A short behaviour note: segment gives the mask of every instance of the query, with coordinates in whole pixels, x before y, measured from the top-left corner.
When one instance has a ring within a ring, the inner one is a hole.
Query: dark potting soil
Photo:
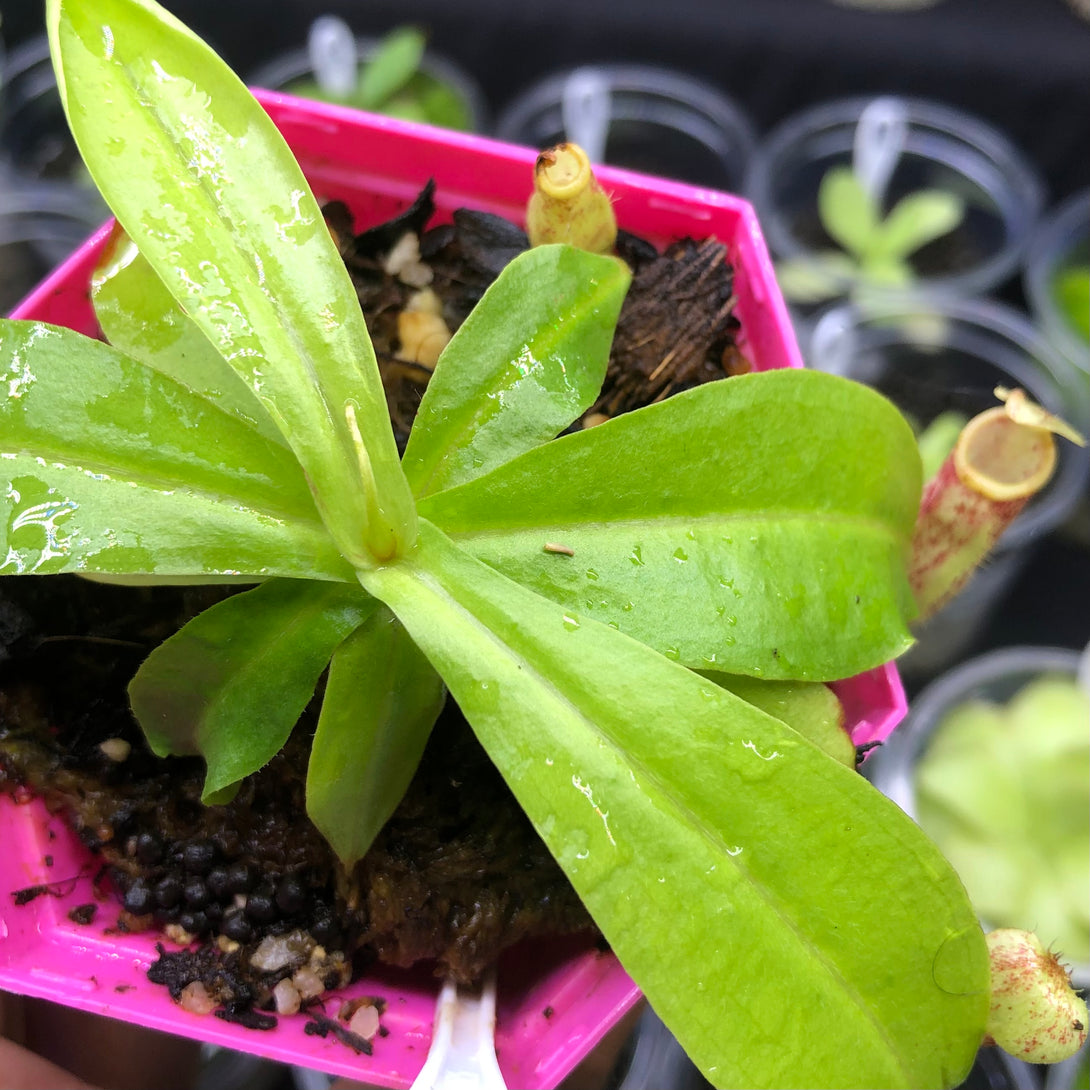
[[[437,975],[472,982],[508,947],[526,937],[592,930],[594,924],[451,700],[441,716],[408,793],[363,860],[347,873],[305,815],[304,770],[318,711],[314,700],[280,755],[244,783],[233,802],[209,808],[199,803],[205,765],[198,759],[153,757],[129,709],[125,687],[150,649],[231,590],[214,587],[119,588],[60,575],[6,579],[0,583],[0,790],[31,791],[64,816],[85,845],[100,854],[121,904],[119,925],[130,930],[157,928],[169,939],[148,975],[178,999],[215,1004],[221,1016],[262,1029],[269,1021],[253,1009],[273,1005],[273,987],[289,977],[304,1003],[376,961],[404,967],[431,958]],[[678,242],[662,257],[641,240],[622,235],[617,247],[634,271],[601,397],[588,413],[615,415],[696,384],[746,369],[735,345],[732,276],[722,244]],[[327,220],[356,284],[374,341],[398,441],[403,446],[428,377],[427,368],[397,359],[397,314],[416,290],[383,270],[386,254],[408,230],[416,235],[449,328],[455,329],[507,261],[528,244],[521,230],[492,216],[460,211],[451,225],[425,230],[433,212],[430,187],[395,221],[356,236],[343,206],[327,206]]]

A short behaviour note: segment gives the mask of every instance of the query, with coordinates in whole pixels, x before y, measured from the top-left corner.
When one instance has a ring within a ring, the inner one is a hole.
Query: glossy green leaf
[[[829,236],[846,250],[858,257],[864,257],[868,251],[879,223],[879,211],[874,201],[867,193],[850,167],[844,166],[830,168],[822,179],[818,193],[818,213],[822,224]]]
[[[395,94],[403,88],[418,70],[424,52],[426,41],[424,34],[416,27],[398,27],[381,40],[374,54],[360,72],[357,97],[358,104],[362,109],[379,110]]]
[[[323,517],[345,555],[361,565],[412,541],[415,513],[389,425],[386,400],[356,294],[307,183],[281,135],[239,79],[205,44],[152,0],[48,0],[47,22],[62,101],[85,163],[116,216],[171,293],[265,407],[303,464]],[[361,468],[360,434],[366,442],[366,468]]]
[[[773,681],[711,671],[700,671],[701,675],[791,727],[839,762],[851,768],[856,767],[856,750],[845,727],[843,708],[835,693],[825,684],[788,681]]]
[[[510,459],[555,437],[594,402],[604,380],[614,328],[631,277],[626,267],[616,260],[565,246],[538,246],[518,256],[504,269],[443,351],[420,405],[402,464],[414,493],[419,496],[438,492],[481,476]]]
[[[306,804],[308,815],[348,868],[363,856],[404,795],[420,761],[432,727],[443,706],[446,690],[440,677],[398,621],[384,607],[376,611],[334,652],[308,768]]]
[[[422,500],[419,511],[477,556],[520,583],[574,610],[619,628],[685,665],[774,678],[829,681],[879,665],[910,646],[906,622],[915,610],[904,576],[905,557],[918,509],[922,476],[915,440],[900,414],[874,391],[841,378],[816,372],[782,371],[742,376],[706,385],[528,452],[481,479]],[[546,545],[569,548],[574,555],[546,550]]]
[[[714,1083],[723,1086],[925,1087],[957,1084],[970,1067],[979,1044],[988,1006],[988,960],[981,930],[955,874],[912,821],[866,782],[779,722],[629,638],[544,600],[469,557],[423,520],[420,550],[404,563],[359,574],[362,583],[393,610],[442,675],[474,729],[627,969],[688,1053]]]
[[[5,573],[99,572],[108,574],[264,576],[286,574],[322,579],[352,579],[352,571],[338,553],[318,515],[300,469],[290,452],[190,391],[106,345],[64,329],[36,322],[0,322],[0,372],[6,379],[6,396],[0,398],[0,450],[4,469],[2,535]]]
[[[186,316],[131,240],[118,230],[92,279],[92,302],[101,328],[112,346],[171,378],[242,419],[271,440],[283,445],[285,440],[251,390],[221,356],[197,325]]]
[[[201,613],[152,652],[129,685],[131,706],[154,752],[160,755],[203,755],[208,766],[204,789],[205,801],[264,766],[283,747],[337,646],[374,612],[378,604],[355,585],[277,579],[228,598]]]
[[[926,244],[947,234],[960,224],[965,214],[965,202],[953,193],[940,190],[919,190],[905,196],[896,204],[876,231],[870,250],[871,255],[894,259],[906,257]]]

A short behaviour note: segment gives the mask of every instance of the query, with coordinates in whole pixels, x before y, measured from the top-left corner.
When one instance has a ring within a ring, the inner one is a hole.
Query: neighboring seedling
[[[777,264],[777,277],[787,299],[802,303],[816,303],[854,290],[908,288],[918,279],[909,258],[923,246],[953,231],[965,217],[964,202],[953,194],[939,190],[919,190],[900,199],[884,218],[876,200],[868,193],[849,166],[832,167],[823,177],[818,194],[818,213],[825,232],[843,249],[821,251],[811,255],[783,260]]]
[[[374,52],[360,67],[354,88],[347,95],[336,95],[324,89],[313,79],[296,81],[285,88],[293,94],[347,105],[407,120],[424,122],[451,129],[470,130],[474,122],[469,107],[458,90],[421,67],[426,47],[426,35],[417,27],[405,26],[394,29],[379,42]]]

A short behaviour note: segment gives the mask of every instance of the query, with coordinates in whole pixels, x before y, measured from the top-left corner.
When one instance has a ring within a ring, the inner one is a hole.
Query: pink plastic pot
[[[0,798],[0,987],[220,1045],[389,1087],[408,1087],[419,1072],[428,1050],[438,985],[427,966],[410,972],[379,969],[344,992],[383,996],[388,1005],[382,1021],[389,1035],[375,1039],[373,1056],[357,1055],[338,1041],[305,1035],[306,1015],[281,1018],[275,1030],[259,1032],[184,1011],[144,975],[156,955],[157,934],[116,934],[118,903],[93,882],[98,866],[59,819],[48,815],[40,802]],[[271,93],[258,96],[291,145],[319,198],[346,200],[362,227],[382,220],[408,204],[428,179],[434,177],[440,218],[463,206],[492,211],[521,222],[535,156],[532,151]],[[556,1086],[640,996],[614,956],[600,952],[587,940],[556,940],[523,945],[500,960],[496,1051],[507,1085],[531,1090]],[[680,236],[716,236],[727,244],[734,267],[744,351],[758,369],[800,366],[798,351],[754,214],[748,203],[727,195],[602,167],[599,178],[614,197],[621,225],[661,245]],[[55,322],[94,336],[98,332],[87,292],[89,277],[110,230],[105,226],[16,310],[13,316]],[[837,685],[857,745],[885,738],[905,713],[904,693],[891,665]],[[71,909],[91,902],[99,906],[94,923],[84,926],[69,919]],[[44,885],[49,890],[18,907],[13,892]]]

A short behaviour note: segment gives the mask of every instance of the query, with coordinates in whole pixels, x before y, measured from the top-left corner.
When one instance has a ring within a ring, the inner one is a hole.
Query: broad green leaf
[[[831,167],[823,177],[818,190],[818,213],[822,224],[829,236],[845,249],[857,257],[865,256],[869,250],[879,223],[879,211],[874,201],[867,193],[850,167]]]
[[[965,202],[954,194],[940,190],[919,190],[905,196],[895,205],[876,231],[869,250],[870,256],[897,259],[905,258],[926,244],[947,234],[960,224],[965,214]]]
[[[845,727],[843,708],[835,693],[824,684],[787,681],[772,681],[711,671],[700,671],[701,675],[791,727],[841,763],[853,769],[856,765],[856,750]]]
[[[444,683],[398,621],[384,607],[375,611],[334,653],[308,767],[306,794],[307,813],[348,868],[363,856],[404,795],[420,761],[432,727],[445,703]]]
[[[464,545],[467,550],[522,584],[578,612],[617,627],[685,665],[770,678],[823,681],[852,675],[891,659],[911,644],[906,622],[915,611],[903,570],[921,493],[919,456],[911,430],[892,406],[872,390],[834,375],[796,370],[747,375],[711,383],[528,452],[482,478],[421,500],[420,513]],[[568,548],[573,556],[548,550],[546,545]]]
[[[381,40],[374,54],[360,72],[357,98],[359,107],[369,110],[380,110],[390,98],[404,87],[418,70],[424,52],[426,41],[424,34],[415,27],[401,27],[395,29]]]
[[[352,574],[321,522],[297,462],[287,450],[185,388],[107,346],[64,329],[34,322],[0,322],[0,372],[6,379],[6,396],[0,399],[0,452],[4,466],[2,536],[5,573],[99,572],[107,574],[264,576],[283,574],[322,579],[352,579]]]
[[[105,257],[92,277],[92,299],[98,321],[109,342],[117,349],[168,376],[251,425],[269,439],[283,445],[284,439],[262,406],[237,373],[225,361],[197,325],[186,316],[130,239],[118,228]]]
[[[981,930],[956,875],[914,823],[856,773],[837,763],[783,724],[623,635],[544,600],[474,560],[422,520],[419,550],[403,563],[359,574],[360,581],[391,608],[439,671],[487,750],[625,966],[687,1052],[714,1083],[721,1086],[925,1087],[957,1084],[970,1067],[981,1038],[988,1005],[989,964]]]
[[[434,493],[479,477],[506,461],[555,437],[595,401],[604,379],[615,325],[631,277],[627,268],[615,259],[564,246],[540,246],[523,253],[508,264],[445,348],[424,393],[402,464],[415,495]]]
[[[131,705],[153,751],[159,755],[202,755],[206,760],[205,801],[264,766],[283,747],[337,646],[375,611],[377,603],[355,585],[321,584],[312,581],[275,579],[229,598],[202,612],[151,653],[129,685]]]
[[[121,224],[174,297],[265,407],[304,466],[324,520],[347,558],[362,565],[412,542],[415,513],[390,429],[385,396],[357,296],[308,185],[282,137],[242,83],[208,47],[152,0],[47,0],[47,23],[61,96],[74,135],[88,169]],[[361,467],[360,434],[366,442],[366,467]]]

